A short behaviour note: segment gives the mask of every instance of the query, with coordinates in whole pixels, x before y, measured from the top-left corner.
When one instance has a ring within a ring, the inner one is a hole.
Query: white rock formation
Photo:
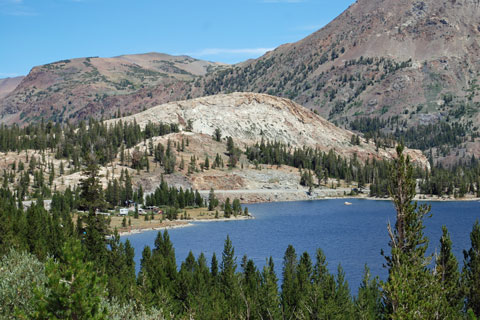
[[[179,123],[180,128],[185,129],[190,121],[193,133],[213,135],[216,128],[220,129],[223,137],[231,136],[237,145],[241,146],[246,144],[250,145],[260,141],[263,137],[265,141],[278,141],[296,148],[306,146],[316,148],[326,152],[332,149],[339,154],[349,157],[356,153],[359,159],[364,160],[368,158],[389,159],[393,157],[395,153],[394,149],[385,150],[381,149],[377,152],[375,146],[372,142],[368,143],[362,138],[360,146],[351,144],[352,132],[339,128],[316,114],[289,100],[264,94],[248,93],[234,93],[209,96],[190,100],[169,103],[157,106],[140,113],[120,119],[125,122],[136,121],[142,128],[149,122]],[[420,163],[424,166],[428,166],[426,159],[418,150],[407,150],[414,162]],[[120,120],[119,119],[108,120],[109,124]]]

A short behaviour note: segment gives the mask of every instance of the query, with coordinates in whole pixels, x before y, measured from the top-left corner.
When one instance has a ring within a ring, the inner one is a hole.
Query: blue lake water
[[[298,256],[306,250],[315,262],[315,250],[320,247],[325,253],[330,271],[336,273],[337,266],[341,263],[352,291],[356,292],[361,280],[365,263],[369,266],[373,274],[385,280],[387,272],[382,266],[384,259],[380,254],[382,248],[389,254],[387,227],[388,221],[395,222],[395,212],[391,201],[377,201],[354,199],[346,199],[353,205],[349,206],[344,205],[345,199],[337,200],[326,200],[257,204],[247,206],[256,219],[224,222],[197,222],[191,227],[168,230],[174,246],[178,265],[185,260],[190,250],[197,256],[203,251],[209,262],[214,251],[220,261],[225,239],[229,235],[233,243],[239,265],[244,254],[254,261],[260,269],[268,257],[273,256],[278,277],[281,278],[283,255],[289,243],[295,247]],[[438,250],[442,224],[448,227],[453,243],[453,250],[461,266],[463,265],[463,250],[470,248],[469,236],[476,219],[480,220],[480,202],[431,202],[433,217],[425,220],[425,233],[430,240],[428,253],[432,253]],[[158,231],[151,231],[122,237],[123,241],[128,238],[135,249],[135,260],[138,272],[142,250],[146,244],[152,247]]]

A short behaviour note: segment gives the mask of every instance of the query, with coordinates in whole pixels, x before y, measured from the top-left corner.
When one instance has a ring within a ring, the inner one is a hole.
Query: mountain
[[[480,26],[478,19],[480,4],[479,0],[427,0],[423,1],[409,0],[359,0],[328,25],[299,42],[283,45],[259,58],[213,74],[204,80],[206,94],[221,91],[247,91],[264,92],[293,99],[306,107],[316,109],[323,115],[340,122],[355,114],[376,115],[385,117],[402,113],[406,107],[411,108],[422,104],[433,116],[445,102],[444,95],[451,94],[461,98],[471,95],[470,90],[480,71],[479,45]],[[473,100],[479,100],[475,89]]]
[[[138,96],[151,100],[153,106],[167,99],[183,98],[182,87],[194,79],[222,66],[221,64],[198,60],[185,56],[173,56],[157,53],[126,55],[110,58],[89,57],[60,61],[40,66],[34,67],[15,89],[0,101],[0,106],[2,122],[11,123],[25,123],[37,121],[41,118],[45,120],[62,121],[70,120],[74,121],[92,116],[99,117],[103,116],[108,117],[119,109],[125,114],[138,111],[149,106],[142,101],[141,105],[135,102]],[[148,88],[155,88],[150,92],[145,92]],[[117,103],[125,97],[124,103]],[[179,94],[170,94],[171,90]]]
[[[350,128],[352,119],[377,118],[384,133],[397,134],[397,139],[402,136],[401,132],[419,126],[436,125],[445,122],[456,132],[458,139],[444,139],[456,143],[444,144],[438,140],[438,135],[433,135],[419,147],[425,150],[430,148],[445,155],[459,153],[465,156],[465,149],[475,149],[470,142],[477,139],[480,122],[480,98],[477,80],[480,72],[480,23],[478,19],[480,12],[480,2],[476,0],[358,0],[328,25],[299,42],[283,45],[261,57],[206,76],[193,96],[238,91],[251,91],[287,97],[304,106],[318,111],[321,115],[342,126]],[[411,138],[412,142],[427,139],[418,135]]]
[[[0,100],[6,96],[15,89],[22,80],[25,77],[21,76],[16,77],[0,79]]]

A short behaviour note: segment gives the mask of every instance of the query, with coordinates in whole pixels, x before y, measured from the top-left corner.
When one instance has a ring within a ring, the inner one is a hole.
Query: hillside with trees
[[[480,224],[476,223],[471,230],[471,248],[466,248],[463,264],[459,263],[451,253],[452,243],[446,227],[440,240],[441,248],[432,268],[428,266],[432,257],[425,254],[429,240],[423,235],[424,222],[430,210],[429,206],[412,202],[415,192],[414,170],[400,145],[396,160],[389,166],[391,194],[397,213],[396,224],[386,226],[390,235],[389,250],[383,253],[389,276],[385,282],[370,274],[367,266],[356,296],[352,296],[349,285],[340,266],[335,274],[327,270],[327,259],[319,247],[313,260],[308,253],[297,253],[293,246],[286,247],[281,275],[276,274],[272,257],[260,271],[246,255],[237,262],[234,245],[228,236],[225,241],[223,252],[208,261],[203,253],[196,258],[192,253],[179,265],[175,258],[175,250],[167,231],[158,233],[153,247],[146,246],[143,250],[139,274],[135,274],[134,251],[129,241],[121,242],[117,232],[108,228],[108,221],[103,215],[95,215],[95,210],[104,204],[99,180],[94,176],[98,168],[92,161],[84,170],[81,191],[73,197],[67,193],[57,193],[50,209],[46,210],[40,201],[26,210],[19,206],[15,195],[8,189],[0,188],[0,218],[7,223],[1,223],[0,244],[0,317],[7,319],[29,318],[42,319],[170,319],[176,318],[217,319],[245,318],[254,319],[324,318],[347,319],[476,319],[474,314],[479,314]],[[72,219],[76,208],[75,203],[86,209],[86,217],[82,225]]]

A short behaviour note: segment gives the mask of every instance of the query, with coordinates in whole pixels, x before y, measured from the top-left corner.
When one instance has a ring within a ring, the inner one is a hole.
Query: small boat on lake
[[[346,201],[347,202],[343,202],[345,203],[343,204],[348,206],[353,204],[351,203]]]

